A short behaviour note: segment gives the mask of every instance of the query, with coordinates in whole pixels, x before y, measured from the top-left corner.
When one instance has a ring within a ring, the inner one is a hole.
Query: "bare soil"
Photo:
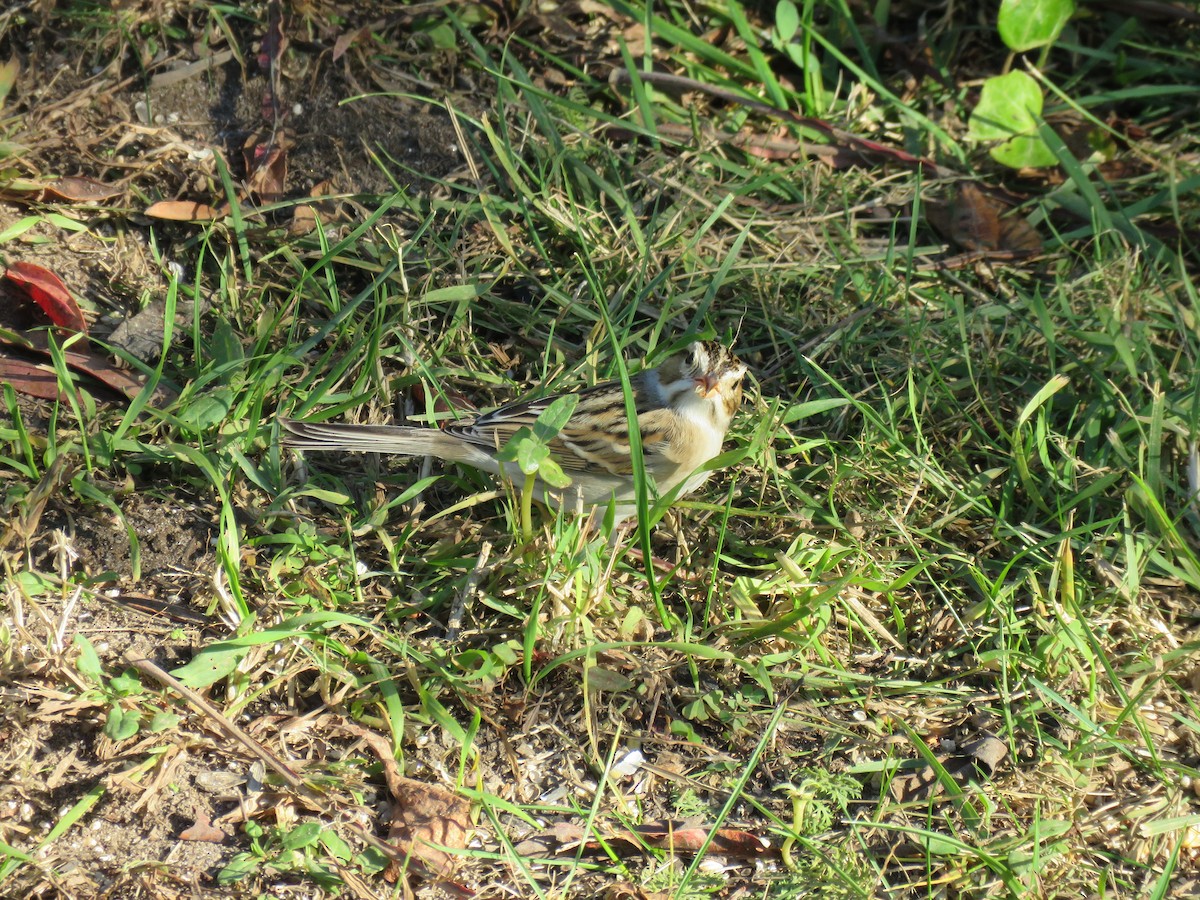
[[[2,550],[7,571],[4,654],[0,674],[0,840],[31,851],[45,842],[34,864],[0,888],[5,897],[163,897],[242,893],[215,885],[214,876],[249,840],[228,818],[242,809],[252,761],[221,735],[168,731],[116,748],[102,732],[112,703],[74,669],[76,634],[90,640],[108,674],[128,670],[126,659],[147,657],[169,671],[223,635],[215,550],[219,509],[151,469],[118,485],[77,469],[57,473],[45,486],[44,504],[19,503],[10,510],[16,530]],[[24,177],[84,176],[118,188],[131,209],[73,207],[89,227],[70,236],[40,221],[5,252],[53,270],[88,308],[94,335],[102,338],[142,308],[160,303],[167,287],[155,254],[169,258],[194,237],[195,227],[158,225],[159,244],[151,245],[148,219],[129,212],[160,198],[220,202],[213,150],[229,160],[235,182],[245,177],[242,144],[264,126],[263,99],[269,81],[252,56],[261,36],[244,28],[238,57],[208,67],[202,63],[229,46],[177,41],[162,49],[167,61],[142,74],[130,46],[98,48],[95,59],[58,39],[57,27],[31,18],[23,24],[8,20],[0,56],[19,59],[21,71],[5,111],[20,114],[22,125],[13,138],[30,149],[20,160]],[[279,92],[290,143],[284,197],[306,197],[320,184],[327,193],[381,194],[396,189],[367,155],[382,149],[413,191],[422,191],[463,164],[446,114],[405,96],[358,96],[384,88],[354,82],[349,56],[341,65],[331,63],[329,47],[312,45],[287,52]],[[52,421],[50,404],[20,394],[17,405],[36,446],[45,446]],[[54,571],[88,586],[64,596],[21,581],[20,571]],[[0,199],[0,231],[23,221],[36,197]],[[218,842],[180,839],[199,817],[217,821],[223,835]],[[28,324],[7,286],[0,325],[20,330]],[[81,478],[120,509],[80,500],[70,479]],[[348,32],[379,19],[373,4],[357,4]],[[55,689],[63,678],[74,681],[83,699]],[[357,212],[346,206],[329,227],[353,220]],[[166,19],[186,30],[195,24],[164,10]],[[190,64],[187,76],[154,78]],[[52,840],[51,831],[66,821],[72,825]],[[114,412],[125,401],[109,392]],[[158,760],[144,780],[146,758]]]

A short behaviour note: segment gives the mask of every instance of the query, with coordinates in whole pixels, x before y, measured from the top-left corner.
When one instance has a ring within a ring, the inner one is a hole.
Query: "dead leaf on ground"
[[[961,182],[955,186],[954,196],[950,202],[930,200],[925,203],[926,220],[943,238],[968,251],[1002,252],[1020,256],[1030,255],[1040,252],[1042,245],[1038,234],[1025,218],[1015,213],[1007,203],[987,192],[980,184],[973,182]]]
[[[204,222],[217,220],[227,214],[228,210],[223,211],[203,203],[180,200],[166,200],[155,202],[143,212],[148,217],[174,221]]]
[[[292,143],[281,129],[271,133],[257,133],[249,137],[243,145],[243,154],[247,175],[247,185],[250,191],[266,203],[276,202],[284,196],[287,171],[287,155]]]
[[[9,265],[4,277],[19,287],[26,295],[30,297],[54,324],[72,331],[87,333],[87,324],[78,305],[63,282],[55,273],[36,264],[25,262],[17,262]]]
[[[721,828],[714,831],[705,825],[678,821],[648,823],[631,829],[600,835],[595,832],[586,832],[577,824],[561,822],[537,836],[539,843],[558,843],[557,852],[573,851],[582,844],[584,850],[597,853],[606,852],[627,856],[650,849],[687,853],[697,853],[703,848],[709,853],[746,859],[761,857],[771,850],[769,842],[755,834],[731,828]]]
[[[65,361],[70,368],[85,374],[123,395],[128,399],[132,399],[139,394],[145,386],[145,376],[136,371],[122,366],[109,357],[88,349],[72,349],[64,352]],[[173,392],[160,384],[155,391],[154,398],[155,402],[160,402],[172,396]]]
[[[1007,754],[1007,745],[996,736],[986,735],[979,739],[965,744],[959,753],[939,755],[938,760],[944,770],[957,784],[965,784],[979,776],[989,779]],[[893,779],[890,784],[890,792],[899,802],[924,801],[937,797],[945,788],[935,767],[927,765],[920,769]]]
[[[454,867],[456,855],[448,851],[465,849],[473,827],[470,817],[471,805],[469,800],[439,785],[421,782],[401,774],[386,738],[348,722],[344,727],[365,741],[381,761],[386,781],[393,798],[392,822],[387,840],[402,854],[416,858],[433,873],[448,878]],[[385,876],[394,883],[402,873],[401,865],[394,861],[389,867]]]
[[[159,298],[137,313],[121,322],[109,337],[108,343],[123,350],[138,359],[147,362],[157,359],[162,352],[165,329],[166,299]],[[178,297],[175,309],[173,336],[177,338],[195,318],[197,302],[201,316],[208,311],[212,303],[209,295],[202,293],[196,301],[186,297]]]
[[[759,836],[738,829],[721,828],[713,832],[703,825],[691,826],[677,822],[660,822],[638,826],[632,830],[639,839],[655,849],[670,850],[693,853],[698,852],[707,844],[706,852],[742,858],[752,858],[761,856],[769,850],[769,843]]]
[[[53,199],[79,203],[97,202],[119,196],[124,192],[120,189],[91,178],[80,176],[63,176],[44,182],[42,186],[42,200]]]
[[[294,236],[300,236],[311,232],[316,226],[318,220],[324,225],[337,220],[342,215],[338,201],[323,199],[338,194],[333,184],[328,179],[313,186],[308,195],[318,202],[301,204],[295,208],[292,221],[289,226],[289,232]]]
[[[13,340],[15,336],[0,330],[0,370],[5,376],[2,380],[10,380],[15,389],[27,395],[45,399],[64,398],[59,393],[57,374],[48,365],[40,363],[31,357],[50,357],[49,340],[45,333],[31,332]],[[90,377],[130,400],[142,391],[145,385],[145,378],[141,373],[122,366],[110,357],[79,344],[61,351],[67,367]],[[162,402],[172,396],[174,392],[160,384],[156,389],[153,398],[155,402]]]
[[[226,837],[225,833],[220,829],[213,826],[210,817],[200,813],[195,819],[195,824],[180,833],[179,838],[184,841],[195,841],[217,843],[222,843]]]
[[[60,391],[57,376],[53,368],[47,365],[13,358],[7,355],[4,348],[0,348],[0,382],[11,384],[14,390],[26,396],[47,400],[59,399],[65,402],[68,398],[64,392]]]
[[[619,882],[607,886],[600,895],[603,900],[669,900],[671,895],[666,892],[650,891],[638,885],[628,882]]]
[[[342,32],[334,42],[331,60],[335,62],[342,57],[349,48],[359,41],[367,39],[373,32],[380,31],[387,25],[387,19],[380,19],[356,29]]]
[[[119,189],[90,178],[79,176],[66,176],[42,180],[33,180],[17,178],[9,179],[0,184],[0,197],[18,202],[47,201],[63,201],[77,203],[94,203],[120,196],[123,192]]]
[[[699,92],[818,132],[826,137],[839,155],[848,154],[858,161],[851,163],[864,166],[892,163],[939,178],[950,177],[957,173],[926,158],[916,156],[906,151],[865,138],[838,128],[825,120],[774,107],[766,103],[750,99],[726,88],[703,83],[687,77],[665,72],[641,72],[636,76],[641,80],[670,90]],[[633,76],[622,69],[614,69],[610,74],[610,84],[629,82]]]

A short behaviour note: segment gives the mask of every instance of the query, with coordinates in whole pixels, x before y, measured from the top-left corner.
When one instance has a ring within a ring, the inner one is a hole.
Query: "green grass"
[[[1145,170],[1115,183],[1056,143],[1067,183],[1030,201],[1053,241],[1042,259],[942,272],[920,269],[907,223],[867,223],[846,211],[888,191],[909,200],[921,187],[912,173],[756,159],[708,141],[681,147],[654,138],[657,122],[697,120],[686,103],[633,79],[624,108],[600,78],[559,93],[538,78],[538,67],[574,68],[552,48],[506,46],[459,22],[461,52],[488,105],[445,104],[464,137],[465,174],[366,202],[363,222],[297,239],[245,217],[218,224],[175,248],[196,274],[171,295],[212,294],[219,324],[198,315],[128,411],[71,398],[35,428],[7,389],[0,444],[4,504],[20,522],[56,459],[72,460],[57,494],[125,518],[111,485],[197,497],[215,510],[217,567],[207,609],[225,628],[183,673],[184,683],[219,693],[229,718],[323,708],[304,774],[332,808],[368,807],[362,783],[378,769],[361,749],[343,759],[342,718],[384,734],[409,773],[471,797],[484,840],[463,853],[461,880],[540,897],[590,896],[621,880],[682,897],[714,896],[736,884],[753,896],[1164,896],[1195,867],[1195,622],[1200,573],[1194,456],[1200,417],[1194,289],[1195,164],[1171,151],[1195,140],[1177,118],[1185,100],[1169,88],[1194,51],[1103,45],[1087,63],[1121,54],[1163,92],[1133,99],[1178,126],[1139,145]],[[511,493],[480,472],[418,461],[294,456],[278,447],[278,416],[435,421],[465,397],[480,407],[611,378],[699,333],[729,341],[752,367],[754,386],[727,444],[730,464],[656,527],[613,543],[566,514],[543,511],[530,541]],[[952,98],[932,80],[904,100],[886,85],[877,55],[844,71],[836,64],[870,43],[861,24],[816,4],[842,42],[815,35],[821,117],[966,169],[984,158],[929,118]],[[615,7],[659,38],[663,67],[804,111],[795,81],[781,77],[762,23],[732,18],[733,49],[715,47],[684,7]],[[787,848],[784,858],[718,873],[698,854],[614,849],[613,835],[647,821],[691,815],[711,829],[738,829]],[[242,883],[261,887],[276,877],[334,888],[333,849],[258,822]],[[557,821],[602,838],[600,851],[535,852],[520,842]],[[1008,751],[994,773],[954,774],[961,747],[990,734]],[[16,573],[27,564],[66,596],[77,579],[29,558],[9,563],[8,589],[37,595]],[[148,685],[132,697],[102,696],[149,719],[170,704],[171,692]],[[1115,86],[1061,79],[1067,105],[1093,110]],[[706,114],[723,126],[777,127],[722,106]],[[635,748],[657,768],[622,777],[612,767]],[[377,163],[398,186],[412,174],[381,150]],[[850,101],[837,73],[869,87],[874,102]],[[609,141],[601,127],[621,121],[645,138]],[[380,861],[365,855],[340,862],[373,880]],[[18,844],[0,873],[20,871],[34,845]],[[167,404],[149,399],[159,378],[181,392]],[[918,792],[909,777],[924,771],[933,787]],[[139,537],[126,521],[135,569]]]

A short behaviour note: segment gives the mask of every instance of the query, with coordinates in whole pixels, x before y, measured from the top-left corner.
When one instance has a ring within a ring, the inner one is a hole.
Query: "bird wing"
[[[552,457],[568,474],[589,472],[598,474],[627,475],[632,473],[626,414],[620,382],[605,382],[578,392],[579,401],[570,419],[550,444]],[[494,452],[505,444],[522,427],[533,427],[539,415],[562,394],[534,399],[517,401],[469,420],[446,424],[444,431],[466,442]],[[639,424],[648,467],[656,448],[663,448],[670,438],[674,416],[635,378],[632,383]],[[615,402],[614,392],[621,402]]]

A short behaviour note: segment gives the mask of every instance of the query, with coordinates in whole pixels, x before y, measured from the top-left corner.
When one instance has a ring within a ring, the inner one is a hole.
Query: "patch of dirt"
[[[14,520],[33,526],[6,549],[9,570],[52,571],[87,586],[65,596],[14,577],[6,578],[2,627],[10,639],[0,671],[0,839],[37,858],[2,886],[5,896],[136,897],[192,896],[216,890],[214,875],[248,844],[237,819],[255,779],[255,760],[217,731],[146,727],[155,715],[191,716],[182,700],[172,709],[147,707],[146,695],[112,686],[133,657],[143,657],[170,671],[225,633],[219,622],[221,582],[214,544],[218,512],[209,499],[191,498],[147,473],[125,483],[105,483],[102,473],[84,480],[112,506],[73,491],[67,471],[37,507],[8,471],[2,476]],[[407,185],[422,191],[464,164],[453,126],[445,111],[405,95],[413,86],[357,80],[367,74],[353,53],[334,64],[328,46],[296,44],[278,59],[277,115],[263,111],[270,79],[254,56],[262,35],[242,27],[233,59],[221,34],[192,45],[194,23],[175,19],[186,40],[162,48],[168,63],[142,71],[129,46],[97,70],[89,52],[63,51],[57,29],[3,19],[0,58],[17,57],[23,68],[4,112],[21,115],[24,129],[13,138],[29,148],[15,163],[30,180],[80,174],[125,191],[116,203],[62,209],[87,227],[73,234],[43,218],[28,222],[36,197],[7,191],[0,199],[0,231],[24,229],[5,245],[5,259],[35,262],[58,273],[82,305],[96,335],[107,336],[120,321],[164,297],[173,258],[191,258],[196,226],[152,223],[137,212],[156,200],[182,198],[217,205],[225,198],[215,154],[223,156],[247,210],[256,205],[247,188],[246,144],[287,142],[287,163],[281,201],[306,197],[316,189],[369,199]],[[142,714],[144,726],[136,741],[116,744],[103,733],[114,707]],[[51,421],[47,404],[19,397],[22,422],[41,442]],[[371,206],[340,200],[325,225],[331,236],[362,218]],[[183,832],[204,816],[215,820],[225,836],[219,843],[180,839]],[[100,682],[81,673],[76,635],[86,637],[104,669]],[[0,326],[20,331],[35,324],[8,291]],[[350,31],[378,19],[382,11],[363,3],[342,26]],[[259,227],[287,226],[293,210],[288,206],[258,218]],[[219,65],[203,65],[207,56],[226,56]],[[58,421],[59,439],[71,437],[65,423]]]

